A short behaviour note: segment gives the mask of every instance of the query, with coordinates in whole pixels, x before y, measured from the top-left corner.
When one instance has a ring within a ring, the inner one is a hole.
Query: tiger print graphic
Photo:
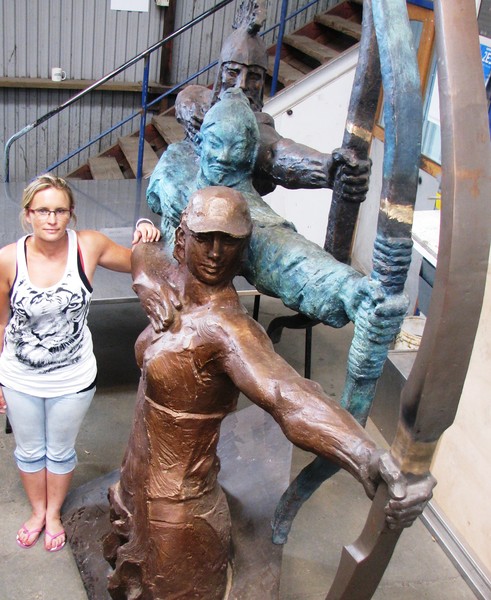
[[[24,366],[34,369],[39,373],[46,373],[80,361],[80,350],[83,338],[85,323],[89,307],[89,293],[75,279],[73,273],[68,273],[61,284],[47,290],[37,289],[26,279],[19,280],[11,299],[13,315],[9,328],[9,334],[6,338],[6,345],[13,345],[16,357]]]

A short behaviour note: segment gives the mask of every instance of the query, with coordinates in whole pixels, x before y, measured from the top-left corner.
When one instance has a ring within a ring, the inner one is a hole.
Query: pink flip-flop
[[[46,545],[46,539],[45,542],[45,550],[49,552],[55,552],[59,551],[65,546],[66,542],[66,532],[63,530],[60,532],[56,534],[52,534],[46,530],[45,533],[45,537],[49,537],[51,542],[55,539],[63,535],[64,537],[63,543],[57,546],[52,548],[48,548]]]
[[[38,540],[42,531],[43,531],[44,527],[38,529],[28,530],[24,523],[17,534],[16,539],[17,544],[24,549],[28,549],[34,546]],[[34,540],[30,544],[24,543],[19,537],[19,532],[21,531],[27,534],[29,539],[31,535],[37,534]]]

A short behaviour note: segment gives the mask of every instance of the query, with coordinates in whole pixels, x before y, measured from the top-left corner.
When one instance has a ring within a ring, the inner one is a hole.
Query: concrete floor
[[[81,430],[78,442],[79,465],[74,476],[73,489],[113,470],[120,465],[130,426],[138,377],[138,372],[133,360],[133,343],[147,322],[138,304],[93,305],[90,317],[100,374],[96,396]],[[280,600],[322,600],[326,595],[338,564],[341,547],[357,538],[370,506],[361,487],[346,474],[340,473],[331,481],[323,485],[302,509],[297,517],[284,550]],[[70,548],[54,554],[46,553],[41,542],[29,550],[20,549],[15,542],[15,532],[30,512],[12,458],[14,436],[4,434],[4,416],[0,420],[0,467],[2,484],[0,490],[0,600],[86,600],[87,596]],[[451,600],[470,599],[475,597],[441,549],[419,520],[413,527],[403,533],[390,565],[374,597],[378,600]],[[314,329],[312,378],[320,382],[328,394],[339,397],[343,385],[346,357],[351,337],[350,327],[339,330],[319,326]],[[286,330],[276,350],[303,374],[304,332]],[[288,312],[275,300],[262,298],[259,320],[265,327],[274,316]],[[292,476],[312,458],[307,453],[293,450]],[[373,425],[369,424],[370,431],[382,446],[385,442]],[[243,303],[252,313],[252,299],[246,298]]]

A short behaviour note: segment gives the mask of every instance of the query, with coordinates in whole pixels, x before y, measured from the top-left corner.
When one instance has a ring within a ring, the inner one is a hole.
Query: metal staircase
[[[327,11],[316,15],[312,21],[294,32],[283,37],[278,74],[278,83],[281,88],[285,88],[295,83],[320,66],[330,62],[359,41],[361,34],[362,0],[346,0]],[[118,143],[100,154],[67,175],[71,179],[97,179],[101,180],[118,179],[134,179],[137,172],[139,131],[119,139]],[[160,157],[169,144],[183,139],[184,133],[174,116],[174,110],[172,106],[163,112],[154,114],[145,129],[144,156],[142,174],[144,178],[149,178]],[[271,80],[273,76],[276,46],[268,48],[269,61],[266,86],[267,96]]]

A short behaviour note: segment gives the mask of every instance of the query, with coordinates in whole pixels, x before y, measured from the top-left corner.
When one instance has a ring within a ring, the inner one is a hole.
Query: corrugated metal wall
[[[479,33],[486,37],[491,38],[491,0],[482,0],[479,8],[478,17]]]
[[[186,32],[175,41],[173,51],[172,77],[174,81],[180,81],[192,75],[207,66],[218,58],[223,40],[231,33],[235,13],[242,0],[237,0],[221,11],[194,27],[192,31]],[[202,14],[209,7],[209,0],[179,0],[176,5],[176,28],[180,27]],[[297,29],[307,22],[311,20],[314,14],[325,11],[331,6],[338,4],[340,0],[319,0],[317,4],[310,7],[287,23],[287,32]],[[268,0],[267,19],[263,32],[267,30],[280,21],[282,0]],[[213,83],[216,75],[216,69],[214,68],[191,82],[206,85]],[[288,0],[288,15],[309,4],[309,0]],[[278,27],[264,37],[268,46],[274,43],[277,37]]]
[[[114,11],[110,9],[111,0],[0,0],[0,15],[3,33],[0,43],[0,78],[21,78],[49,79],[52,66],[62,67],[70,79],[99,79],[162,38],[166,10],[149,0],[149,12]],[[138,111],[140,104],[140,93],[106,91],[93,93],[77,105],[71,107],[14,143],[10,156],[10,181],[28,181],[59,159],[127,116]],[[176,84],[218,58],[223,39],[231,32],[236,9],[241,3],[237,0],[174,41],[171,78]],[[66,101],[77,92],[54,89],[16,89],[15,82],[9,87],[0,87],[0,142],[3,148],[12,135]],[[116,142],[117,137],[138,130],[138,120],[135,119],[59,168],[58,173],[64,175],[86,161],[87,157],[109,147]],[[176,29],[200,15],[210,6],[210,0],[176,0]],[[318,12],[336,4],[338,0],[319,0],[318,4],[288,23],[288,30],[296,29]],[[143,76],[143,60],[116,77],[121,81],[141,81]],[[279,20],[282,0],[269,0],[267,28]],[[160,66],[159,53],[155,53],[151,61],[150,81],[159,81]],[[289,14],[309,2],[305,0],[289,0]],[[208,73],[197,81],[203,84],[213,83],[215,68]],[[265,39],[268,45],[274,42],[276,30]]]
[[[49,78],[51,67],[62,66],[70,79],[97,79],[116,68],[160,39],[162,35],[165,10],[155,4],[154,0],[149,0],[149,12],[117,11],[110,9],[110,0],[1,0],[2,39],[0,45],[0,77],[16,77]],[[142,79],[141,66],[135,66],[118,76],[118,80],[137,81]],[[151,81],[158,81],[159,66],[156,62],[152,67]]]
[[[10,154],[10,181],[27,181],[44,171],[60,157],[64,157],[108,129],[115,123],[138,111],[140,104],[140,94],[120,92],[94,92],[34,129],[13,144]],[[17,131],[71,98],[72,92],[37,89],[0,89],[0,96],[2,105],[0,109],[7,120],[4,125],[5,141]],[[118,137],[130,134],[138,129],[139,121],[137,117],[59,167],[53,173],[63,176],[72,171],[85,162],[89,156],[96,154],[116,143]]]
[[[60,66],[65,70],[69,79],[95,80],[112,71],[162,38],[165,10],[149,0],[149,12],[117,11],[110,9],[110,0],[0,0],[0,16],[2,24],[2,35],[0,43],[0,78],[49,79],[52,66]],[[140,92],[94,92],[80,103],[71,107],[14,143],[10,159],[10,180],[29,180],[48,166],[115,123],[138,110],[141,103]],[[6,142],[12,135],[76,94],[76,90],[14,88],[14,82],[10,88],[0,87],[0,140],[3,148]],[[141,81],[143,77],[143,60],[116,77],[120,81]],[[132,121],[103,141],[103,149],[116,141],[117,137],[135,131],[139,126]],[[154,53],[150,65],[150,81],[158,81],[160,69],[159,53]],[[88,151],[58,169],[61,175],[71,171],[88,157]],[[90,150],[91,155],[101,151],[97,142]]]

